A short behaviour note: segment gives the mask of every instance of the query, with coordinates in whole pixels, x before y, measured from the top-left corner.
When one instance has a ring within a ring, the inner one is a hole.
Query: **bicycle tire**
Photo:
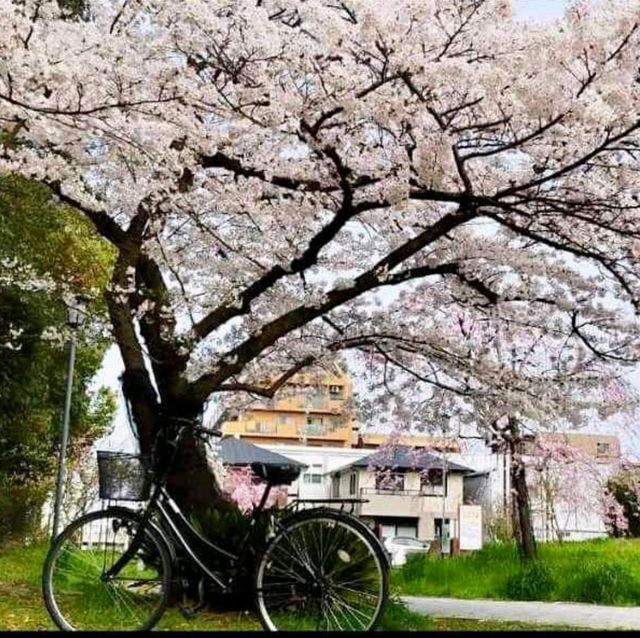
[[[389,585],[389,572],[387,558],[378,539],[364,524],[341,512],[327,508],[319,508],[298,513],[285,520],[277,534],[268,544],[258,564],[255,576],[255,606],[262,625],[267,631],[289,631],[310,630],[311,624],[316,631],[338,630],[367,631],[375,629],[384,613],[388,599]],[[316,546],[304,555],[304,540],[311,537]],[[278,556],[277,551],[289,557],[288,565],[284,566],[284,560]],[[376,589],[367,589],[362,585],[367,582],[374,584]],[[336,575],[341,574],[352,580],[338,580]],[[346,586],[360,581],[360,588]],[[278,614],[277,604],[287,608]],[[371,607],[370,616],[361,608]],[[280,598],[271,602],[269,597],[274,595]],[[331,532],[337,525],[342,532]],[[289,581],[277,581],[284,578],[285,571]],[[288,589],[283,593],[276,592],[283,587]],[[327,547],[323,548],[323,538],[327,540]],[[325,574],[326,565],[333,569]],[[293,549],[293,553],[287,550],[287,546]],[[365,575],[358,575],[364,569]]]
[[[54,541],[45,559],[42,576],[42,588],[45,605],[54,623],[62,630],[127,630],[144,631],[153,628],[166,610],[172,590],[172,565],[171,552],[166,540],[150,523],[146,526],[141,546],[133,560],[128,563],[114,580],[115,584],[95,577],[99,567],[100,558],[103,557],[102,574],[106,568],[107,555],[110,547],[112,564],[117,560],[118,543],[116,537],[120,530],[125,530],[119,538],[133,538],[143,519],[139,514],[126,508],[114,507],[84,515],[68,525]],[[114,614],[114,607],[122,608],[132,618],[135,614],[132,605],[148,596],[150,592],[154,594],[154,603],[150,613],[132,628],[117,625]],[[84,572],[69,570],[74,560],[85,568]],[[118,526],[113,525],[113,538],[109,541],[109,520],[118,522]],[[135,578],[125,576],[128,568],[137,570]],[[142,550],[153,559],[145,563],[144,554],[137,554]],[[82,537],[86,527],[89,531],[89,540],[85,541]],[[82,606],[77,606],[73,599],[82,596]],[[139,589],[146,584],[147,588],[144,592],[132,590],[136,585]],[[98,541],[94,541],[96,522],[99,530]],[[69,545],[78,549],[76,553],[66,549]],[[151,578],[154,569],[160,572],[158,576]],[[78,626],[78,618],[88,618]],[[78,617],[70,619],[70,610]]]
[[[377,544],[383,557],[384,557],[387,570],[391,570],[391,563],[389,555],[382,542],[370,527],[363,522],[362,520],[352,513],[338,510],[327,507],[317,507],[315,508],[302,510],[288,516],[280,524],[287,525],[294,521],[299,517],[306,515],[310,512],[319,513],[330,512],[337,513],[346,520],[350,521],[353,526],[358,528],[364,535],[368,536],[372,543]]]

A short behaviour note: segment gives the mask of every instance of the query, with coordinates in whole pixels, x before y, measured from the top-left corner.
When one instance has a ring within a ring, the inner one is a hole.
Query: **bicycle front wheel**
[[[132,511],[121,508],[112,508],[83,516],[72,523],[56,538],[46,558],[43,573],[43,591],[46,607],[57,626],[64,630],[147,630],[154,626],[167,606],[170,594],[171,572],[170,554],[162,537],[152,528],[146,528],[138,547],[120,571],[111,577],[108,571],[130,546],[140,527],[140,517]]]
[[[388,571],[380,546],[347,518],[329,510],[323,510],[321,514],[309,511],[307,515],[297,517],[270,542],[259,564],[256,577],[257,609],[263,625],[269,631],[367,631],[375,628],[382,615],[388,594]]]

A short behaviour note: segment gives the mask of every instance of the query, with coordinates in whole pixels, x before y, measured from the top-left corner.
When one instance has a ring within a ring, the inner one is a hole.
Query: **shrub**
[[[252,597],[245,595],[252,590],[253,576],[258,560],[265,548],[271,512],[277,516],[282,513],[278,510],[266,510],[255,518],[255,522],[251,525],[251,515],[243,513],[235,504],[229,502],[225,508],[208,509],[199,511],[191,516],[191,521],[197,531],[209,541],[233,554],[242,555],[242,559],[237,565],[238,570],[233,591],[227,596],[222,596],[216,587],[207,592],[207,600],[218,608],[247,608],[251,603]],[[189,585],[187,591],[192,597],[196,598],[197,584],[202,574],[191,569],[188,561],[182,561],[181,576]],[[207,557],[208,565],[214,569],[226,570],[229,566],[229,560],[209,553]]]
[[[640,474],[636,468],[623,468],[614,476],[609,479],[606,486],[605,500],[607,494],[614,499],[614,503],[609,504],[608,520],[610,531],[614,537],[623,536],[627,534],[635,538],[640,537]],[[616,512],[615,503],[617,503],[620,511]]]
[[[30,482],[25,484],[15,484],[3,478],[0,473],[0,545],[10,541],[20,540],[27,541],[35,540],[41,532],[42,514],[43,505],[47,498],[50,487],[49,483]]]
[[[547,566],[537,561],[534,561],[529,563],[521,564],[517,571],[510,576],[505,583],[504,588],[504,594],[506,598],[516,600],[541,600],[548,599],[550,594],[554,587],[554,581],[551,572]]]
[[[574,582],[572,590],[568,594],[570,598],[577,601],[604,604],[639,603],[640,599],[640,585],[633,576],[628,567],[624,563],[616,562],[614,563],[588,563],[581,568]]]

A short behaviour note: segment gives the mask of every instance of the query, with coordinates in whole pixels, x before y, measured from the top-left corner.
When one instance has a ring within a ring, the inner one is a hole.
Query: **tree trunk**
[[[184,436],[180,446],[172,472],[169,478],[168,491],[180,506],[186,514],[220,506],[224,500],[221,489],[208,463],[203,445],[189,433]]]
[[[228,503],[207,460],[206,443],[187,429],[181,440],[167,486],[168,491],[186,515],[213,508],[228,507]],[[163,429],[172,437],[180,423],[171,419],[196,419],[204,409],[204,404],[182,401],[168,402],[164,401],[157,417],[158,428]]]
[[[515,514],[516,536],[521,555],[526,559],[534,559],[537,554],[532,522],[525,468],[524,463],[520,460],[515,460],[512,456],[511,473],[511,478],[513,494],[513,506]]]
[[[526,480],[526,469],[520,453],[521,436],[516,420],[510,417],[508,429],[505,433],[511,457],[510,472],[512,499],[512,510],[516,540],[522,558],[529,560],[536,558],[537,552],[533,528],[529,495],[528,486]]]

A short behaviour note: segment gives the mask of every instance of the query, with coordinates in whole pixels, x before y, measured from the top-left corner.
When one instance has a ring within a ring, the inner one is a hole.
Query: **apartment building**
[[[353,445],[357,424],[352,414],[351,405],[353,394],[352,382],[345,370],[337,366],[335,370],[327,373],[308,372],[296,375],[276,398],[255,401],[244,413],[226,412],[221,427],[224,434],[235,436],[256,444],[323,446],[349,448]]]
[[[460,452],[460,446],[459,441],[451,437],[445,437],[434,435],[429,435],[410,433],[405,434],[394,434],[394,440],[397,445],[430,450],[441,452],[456,453]],[[385,433],[361,431],[358,434],[354,447],[365,449],[377,449],[381,446],[389,443],[389,434]]]

